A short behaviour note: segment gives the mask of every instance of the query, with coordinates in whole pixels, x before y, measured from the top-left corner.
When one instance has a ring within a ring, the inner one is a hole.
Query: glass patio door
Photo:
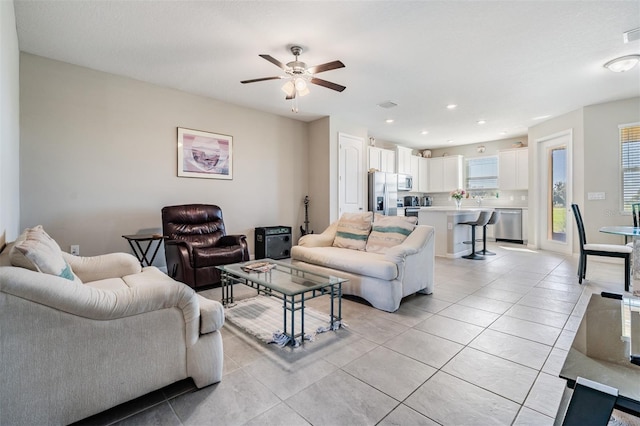
[[[540,223],[540,245],[542,249],[565,253],[571,253],[572,247],[572,228],[573,224],[571,208],[571,146],[572,136],[570,130],[544,139],[539,141],[539,160],[541,181],[540,206],[542,210],[539,217]]]

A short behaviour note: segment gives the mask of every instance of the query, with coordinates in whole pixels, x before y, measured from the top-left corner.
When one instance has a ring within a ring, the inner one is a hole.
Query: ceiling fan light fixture
[[[281,88],[283,92],[285,92],[288,97],[292,97],[295,93],[296,89],[294,83],[290,80],[289,79]]]
[[[296,90],[299,92],[301,92],[308,88],[305,80],[303,78],[299,77],[297,78],[296,78],[294,82]]]
[[[612,60],[604,64],[604,67],[608,69],[613,72],[624,72],[629,70],[636,66],[640,60],[640,55],[627,55]]]

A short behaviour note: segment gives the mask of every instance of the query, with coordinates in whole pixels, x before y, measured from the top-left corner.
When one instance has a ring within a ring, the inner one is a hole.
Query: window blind
[[[498,156],[486,156],[488,157],[470,158],[467,161],[467,172],[466,187],[468,190],[489,189],[496,189],[498,186]]]
[[[621,170],[623,211],[631,211],[631,204],[640,202],[640,125],[632,125],[634,126],[620,127],[621,158]]]

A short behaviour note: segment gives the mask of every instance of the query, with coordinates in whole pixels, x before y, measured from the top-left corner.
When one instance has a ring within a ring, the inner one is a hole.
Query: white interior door
[[[571,210],[572,178],[572,132],[569,130],[537,140],[538,144],[538,165],[540,173],[540,210],[538,218],[539,222],[539,233],[540,248],[551,251],[570,254],[572,252],[573,232],[574,223]]]
[[[338,138],[339,146],[339,216],[346,212],[358,212],[364,210],[363,199],[363,183],[364,179],[363,158],[363,147],[364,142],[362,138],[340,133]]]

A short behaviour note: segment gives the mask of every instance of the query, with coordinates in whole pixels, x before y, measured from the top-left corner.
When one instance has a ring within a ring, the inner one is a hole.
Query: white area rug
[[[275,297],[260,295],[255,297],[238,301],[229,307],[225,307],[225,318],[248,333],[267,343],[276,343],[282,346],[289,344],[296,346],[300,345],[300,337],[294,343],[283,337],[283,302]],[[330,316],[305,306],[304,314],[305,325],[305,340],[313,340],[313,335],[330,330]],[[296,334],[301,333],[301,311],[297,310],[294,317],[294,329]],[[291,313],[287,310],[287,331],[290,331],[290,319]],[[334,321],[334,329],[341,325]]]

